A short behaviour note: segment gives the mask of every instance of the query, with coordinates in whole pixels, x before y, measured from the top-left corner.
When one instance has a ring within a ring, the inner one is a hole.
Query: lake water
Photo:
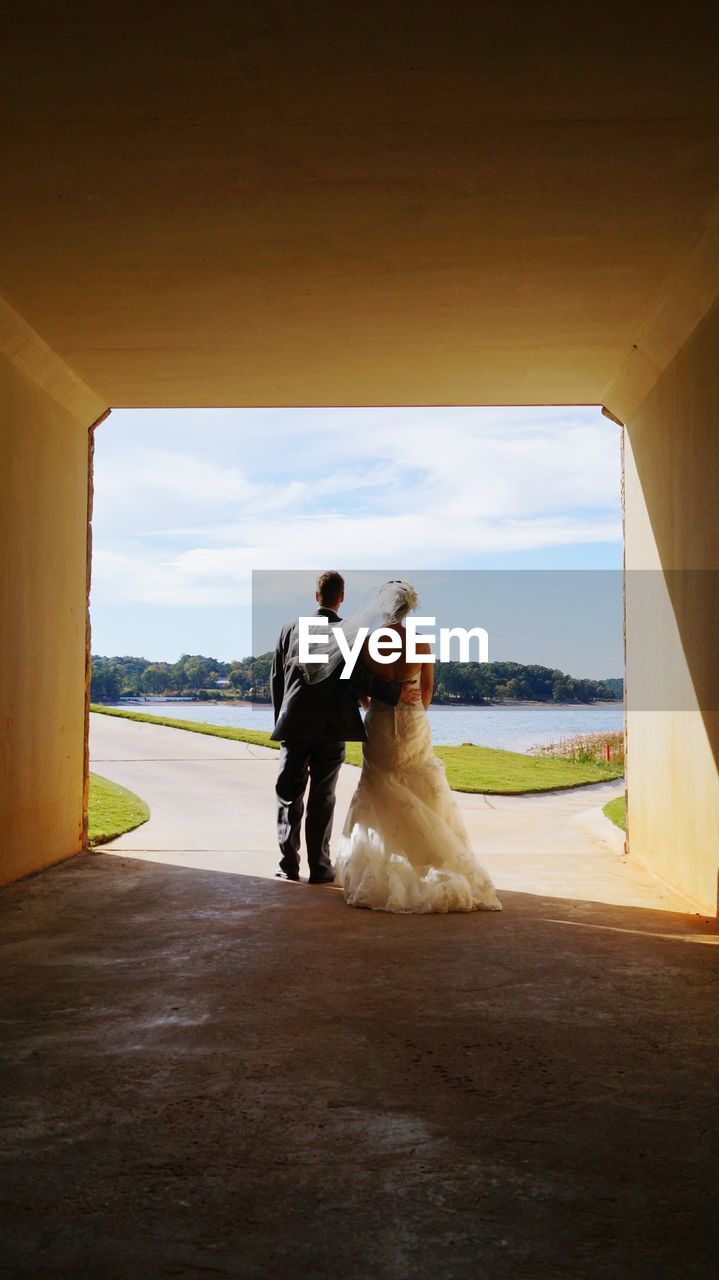
[[[552,705],[474,707],[431,706],[429,713],[435,744],[450,745],[472,743],[522,752],[578,734],[621,732],[623,725],[623,705],[619,703],[556,706]],[[270,706],[226,705],[154,700],[150,702],[115,704],[158,716],[179,718],[218,725],[257,730],[272,730],[273,716]]]

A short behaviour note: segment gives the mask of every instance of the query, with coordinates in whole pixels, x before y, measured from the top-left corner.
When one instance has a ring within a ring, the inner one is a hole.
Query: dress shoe
[[[309,878],[308,883],[312,885],[327,885],[335,883],[335,869],[331,867],[317,873],[311,874]]]
[[[280,866],[278,866],[274,874],[276,878],[293,882],[299,882],[300,878],[299,871],[293,872],[287,872]]]

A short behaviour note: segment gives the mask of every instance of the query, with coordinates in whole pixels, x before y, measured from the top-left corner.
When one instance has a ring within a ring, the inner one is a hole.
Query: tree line
[[[573,677],[561,671],[536,664],[524,664],[507,661],[484,664],[474,663],[437,663],[435,669],[435,700],[441,702],[460,702],[480,705],[500,701],[575,702],[580,703],[621,700],[623,696],[623,680],[618,678],[601,680]]]
[[[226,662],[201,655],[183,655],[176,663],[154,662],[137,656],[108,657],[96,655],[92,656],[91,699],[96,702],[113,702],[125,697],[168,695],[192,697],[203,700],[227,697],[266,702],[270,700],[269,684],[272,654]],[[527,665],[514,662],[470,663],[435,663],[435,702],[481,705],[499,701],[586,702],[621,700],[623,696],[623,680],[616,678],[601,680],[575,678],[561,671],[535,664]],[[228,685],[218,687],[217,681],[227,681]]]
[[[220,696],[222,691],[217,688],[217,680],[228,681],[232,696],[262,698],[268,689],[272,655],[266,654],[257,658],[251,657],[240,661],[226,662],[202,655],[184,655],[175,663],[153,662],[143,657],[123,656],[108,657],[92,655],[91,696],[92,701],[116,701],[123,697],[137,697],[145,695],[170,695],[205,698]]]

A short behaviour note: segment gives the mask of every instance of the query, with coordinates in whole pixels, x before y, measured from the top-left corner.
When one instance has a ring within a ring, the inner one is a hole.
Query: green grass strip
[[[151,815],[148,805],[134,793],[117,784],[94,773],[90,773],[90,787],[88,811],[88,845],[92,847],[109,841],[145,823]]]
[[[616,779],[623,776],[621,767],[603,762],[577,763],[560,757],[534,756],[474,745],[436,746],[435,753],[444,762],[450,787],[459,792],[503,795],[512,794],[528,794],[573,788]],[[272,740],[268,732],[231,727],[163,717],[93,705],[91,711],[141,722],[165,726],[278,749],[280,744]],[[361,743],[347,743],[347,760],[349,764],[361,765]]]
[[[268,731],[248,730],[200,722],[157,716],[139,712],[121,710],[91,703],[90,712],[132,720],[138,722],[159,725],[242,742],[279,749],[281,743],[271,740]]]
[[[608,819],[617,827],[626,832],[626,821],[625,796],[621,796],[608,802],[603,808],[603,812]]]

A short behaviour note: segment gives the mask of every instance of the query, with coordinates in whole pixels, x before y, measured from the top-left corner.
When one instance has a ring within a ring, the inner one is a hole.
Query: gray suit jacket
[[[301,667],[292,657],[298,624],[295,620],[283,628],[278,641],[272,665],[271,684],[275,724],[271,737],[276,740],[314,743],[338,741],[364,741],[366,736],[359,708],[359,694],[364,694],[395,705],[399,702],[402,684],[386,681],[371,672],[358,660],[349,679],[341,679],[341,666],[326,679],[313,684],[306,683]],[[327,616],[332,624],[340,622],[339,615],[330,609],[318,608],[315,616]]]

